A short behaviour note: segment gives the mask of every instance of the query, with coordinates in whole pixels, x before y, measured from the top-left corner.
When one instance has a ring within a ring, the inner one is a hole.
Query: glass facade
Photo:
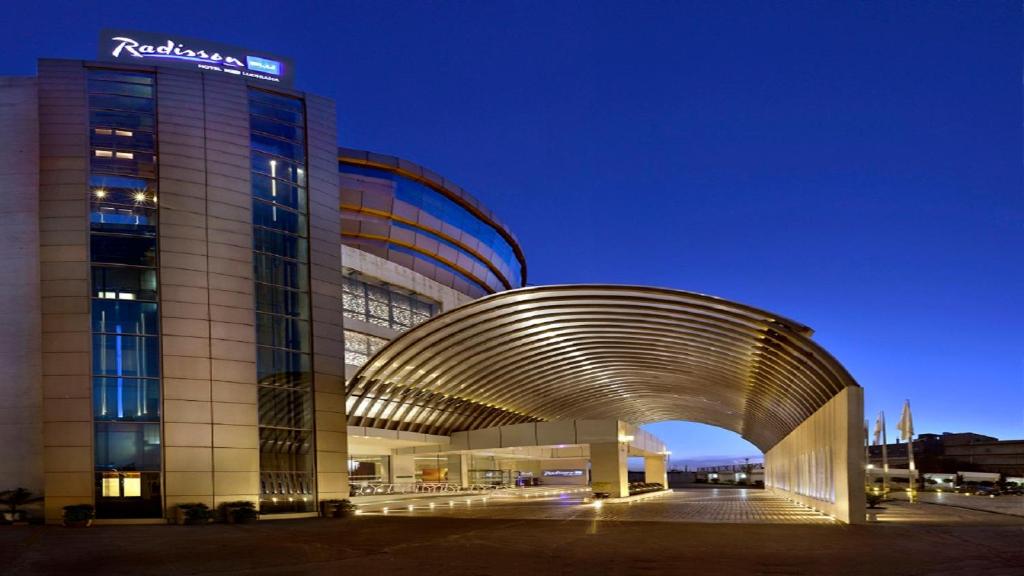
[[[441,192],[427,185],[388,170],[341,162],[339,166],[340,173],[388,180],[394,183],[394,198],[417,208],[468,235],[473,239],[443,234],[441,230],[427,229],[418,223],[393,220],[392,225],[422,234],[450,248],[473,264],[478,264],[477,269],[486,271],[477,278],[469,267],[452,262],[443,262],[417,251],[413,251],[415,256],[447,269],[472,282],[481,285],[487,293],[494,292],[493,286],[499,284],[508,289],[522,286],[522,264],[517,257],[514,248],[496,228]],[[495,263],[481,256],[477,244],[485,246],[495,255]],[[408,247],[393,243],[389,249],[401,248],[409,252]]]
[[[155,77],[151,74],[94,69],[88,72],[90,167],[88,194],[90,206],[91,315],[96,516],[100,518],[160,517],[162,513],[161,490],[161,401],[157,242],[158,223],[155,133]]]
[[[343,281],[343,312],[345,317],[400,331],[405,331],[420,324],[436,314],[440,306],[432,301],[396,288],[381,282],[376,282],[357,276],[352,272],[346,272]]]
[[[345,356],[345,363],[356,366],[361,366],[367,362],[373,355],[387,344],[388,340],[352,330],[344,330]]]
[[[249,95],[257,360],[260,451],[260,506],[263,513],[313,511],[315,496],[313,402],[311,358],[312,351],[309,300],[305,113],[303,100],[250,88]]]

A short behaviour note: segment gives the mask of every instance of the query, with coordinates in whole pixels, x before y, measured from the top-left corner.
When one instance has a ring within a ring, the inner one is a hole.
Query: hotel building
[[[861,474],[860,389],[836,361],[810,340],[810,329],[761,310],[696,294],[644,288],[602,286],[526,288],[527,262],[515,235],[488,208],[449,179],[403,158],[339,147],[334,101],[296,90],[272,77],[291,67],[265,55],[182,66],[163,61],[184,49],[137,46],[140,56],[128,58],[123,36],[120,57],[99,61],[41,59],[33,77],[0,77],[0,174],[7,186],[0,202],[9,218],[0,236],[0,320],[6,328],[0,337],[0,489],[22,486],[45,495],[46,520],[57,521],[65,504],[94,503],[98,520],[161,520],[181,502],[257,501],[264,517],[314,514],[319,500],[345,498],[365,483],[509,483],[531,476],[626,496],[626,458],[644,457],[649,480],[665,483],[666,447],[637,425],[664,419],[692,419],[736,430],[766,451],[767,483],[845,518],[856,517],[857,472]],[[791,467],[807,450],[817,451],[820,469],[809,479]]]

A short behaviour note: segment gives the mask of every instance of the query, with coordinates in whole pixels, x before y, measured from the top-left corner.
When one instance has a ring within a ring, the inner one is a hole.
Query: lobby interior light
[[[107,193],[104,189],[98,189],[94,191],[94,195],[98,198],[102,198],[106,197]]]
[[[137,202],[143,202],[146,200],[146,196],[144,192],[136,192],[133,196],[134,200]]]

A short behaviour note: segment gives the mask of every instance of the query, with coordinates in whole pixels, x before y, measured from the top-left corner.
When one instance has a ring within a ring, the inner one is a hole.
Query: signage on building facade
[[[294,67],[289,59],[243,48],[168,34],[143,32],[114,29],[106,29],[101,32],[99,42],[99,59],[103,61],[142,65],[163,66],[222,73],[284,86],[292,86]]]
[[[556,469],[554,470],[543,470],[543,477],[582,477],[584,472],[582,469]]]

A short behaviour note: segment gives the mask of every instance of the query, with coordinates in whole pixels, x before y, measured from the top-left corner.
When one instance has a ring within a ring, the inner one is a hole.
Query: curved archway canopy
[[[439,434],[525,422],[570,419],[617,419],[637,424],[668,420],[695,421],[733,430],[766,452],[845,387],[858,385],[841,364],[811,339],[811,329],[766,311],[706,295],[651,287],[612,285],[565,285],[524,288],[495,294],[447,312],[396,338],[366,363],[351,381],[348,393],[349,424]]]

